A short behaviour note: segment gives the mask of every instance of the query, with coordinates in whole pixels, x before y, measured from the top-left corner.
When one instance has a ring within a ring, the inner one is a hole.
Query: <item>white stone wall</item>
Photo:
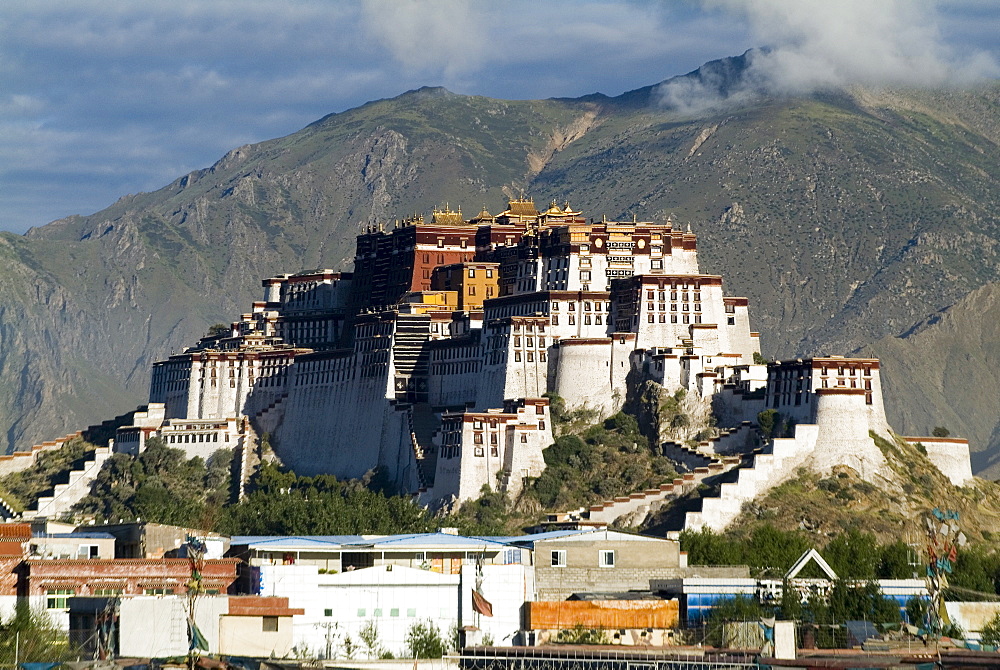
[[[311,656],[325,657],[328,632],[335,635],[333,655],[343,656],[342,642],[344,635],[350,635],[355,644],[360,646],[359,631],[370,621],[374,621],[383,647],[398,657],[405,656],[405,641],[408,630],[415,622],[430,620],[445,635],[458,620],[458,595],[459,575],[450,575],[400,566],[379,566],[334,574],[318,574],[318,567],[310,565],[261,566],[263,588],[262,595],[288,597],[290,608],[304,608],[304,615],[293,617],[293,642],[297,649]]]
[[[463,406],[476,399],[481,378],[483,365],[483,350],[478,336],[466,338],[454,343],[445,338],[441,345],[431,345],[430,352],[428,387],[428,402],[434,406],[446,406],[450,407]]]
[[[466,500],[478,498],[484,486],[491,490],[505,490],[513,496],[521,490],[525,478],[539,476],[544,469],[543,450],[552,444],[551,422],[547,398],[530,398],[507,402],[503,412],[499,409],[481,412],[447,413],[442,416],[441,428],[435,436],[434,442],[438,451],[434,487],[422,495],[422,502],[429,503],[442,500]]]
[[[865,481],[873,481],[879,475],[888,474],[884,456],[869,435],[870,425],[864,391],[860,389],[820,389],[815,396],[816,422],[818,429],[817,445],[810,461],[811,466],[816,472],[829,473],[835,466],[844,465],[854,468]]]
[[[971,465],[969,444],[967,440],[956,438],[915,437],[903,437],[906,441],[914,444],[919,443],[925,447],[928,459],[956,486],[963,486],[972,482],[973,476]]]
[[[567,407],[573,408],[584,407],[598,410],[604,417],[614,412],[615,400],[613,396],[612,373],[612,350],[610,338],[593,339],[568,339],[560,340],[558,348],[557,370],[555,384],[555,392],[565,400]]]

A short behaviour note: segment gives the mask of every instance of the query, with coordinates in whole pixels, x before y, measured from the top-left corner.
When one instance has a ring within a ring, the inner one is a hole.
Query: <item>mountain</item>
[[[289,136],[232,150],[212,167],[184,176],[156,192],[127,196],[100,213],[63,219],[20,235],[0,234],[0,335],[0,425],[7,426],[5,447],[22,447],[129,409],[144,400],[150,363],[191,343],[213,323],[234,319],[259,292],[259,278],[315,266],[348,269],[358,227],[445,205],[500,211],[506,196],[524,191],[541,203],[566,200],[589,216],[671,218],[699,234],[702,270],[725,275],[729,293],[748,296],[766,355],[781,357],[862,350],[885,356],[890,418],[903,433],[922,433],[935,424],[974,438],[974,448],[1000,448],[994,385],[981,386],[955,404],[951,386],[910,378],[904,371],[929,356],[947,357],[946,375],[988,374],[986,352],[969,342],[919,336],[934,315],[954,310],[976,290],[1000,280],[1000,86],[934,91],[861,89],[797,97],[758,98],[694,115],[659,105],[662,83],[613,98],[597,94],[578,99],[504,101],[425,88],[326,117]],[[710,64],[684,77],[732,88],[747,55]]]

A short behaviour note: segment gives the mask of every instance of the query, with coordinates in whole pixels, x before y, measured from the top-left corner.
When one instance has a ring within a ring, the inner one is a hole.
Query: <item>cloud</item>
[[[996,59],[984,50],[954,48],[942,32],[939,8],[926,0],[749,0],[704,0],[707,8],[724,11],[734,18],[745,21],[755,41],[766,48],[747,54],[748,63],[738,86],[719,92],[719,78],[710,73],[702,80],[690,78],[667,82],[659,90],[662,104],[687,112],[742,101],[759,93],[794,94],[836,89],[854,85],[935,87],[967,84],[1000,74]]]
[[[765,70],[787,85],[813,76],[796,70],[812,56],[811,41],[796,37],[794,20],[775,21],[764,10],[780,11],[776,2],[751,10],[729,1],[623,0],[367,0],[334,3],[327,0],[176,0],[144,3],[133,0],[3,0],[0,16],[0,229],[19,230],[74,213],[88,213],[113,202],[126,193],[156,189],[188,171],[211,164],[233,147],[292,133],[322,116],[425,85],[442,85],[458,93],[517,99],[578,96],[595,92],[616,95],[762,43],[785,45],[781,56],[803,52],[789,63],[777,60]],[[991,3],[948,0],[938,39],[931,34],[931,44],[997,44],[997,31],[984,28],[999,13]],[[789,35],[770,33],[764,23],[788,23]],[[705,92],[696,86],[684,94],[691,100]],[[935,60],[955,62],[948,52]],[[975,48],[961,54],[972,62]]]

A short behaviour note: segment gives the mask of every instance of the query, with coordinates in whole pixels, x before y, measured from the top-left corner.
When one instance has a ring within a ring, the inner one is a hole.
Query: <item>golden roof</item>
[[[446,204],[443,210],[435,208],[432,213],[432,218],[431,223],[450,225],[462,225],[466,223],[462,217],[461,209],[454,211],[450,210],[450,207]]]

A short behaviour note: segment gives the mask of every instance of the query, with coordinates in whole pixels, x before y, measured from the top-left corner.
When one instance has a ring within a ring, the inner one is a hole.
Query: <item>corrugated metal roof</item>
[[[516,536],[503,536],[489,537],[491,540],[508,544],[532,544],[536,541],[558,538],[574,535],[597,532],[597,529],[575,529],[573,530],[559,530]]]
[[[310,546],[328,548],[364,541],[361,535],[354,535],[290,536],[270,535],[261,535],[257,536],[232,536],[231,541],[231,546],[244,545],[254,546],[258,548],[288,548],[296,546]]]

